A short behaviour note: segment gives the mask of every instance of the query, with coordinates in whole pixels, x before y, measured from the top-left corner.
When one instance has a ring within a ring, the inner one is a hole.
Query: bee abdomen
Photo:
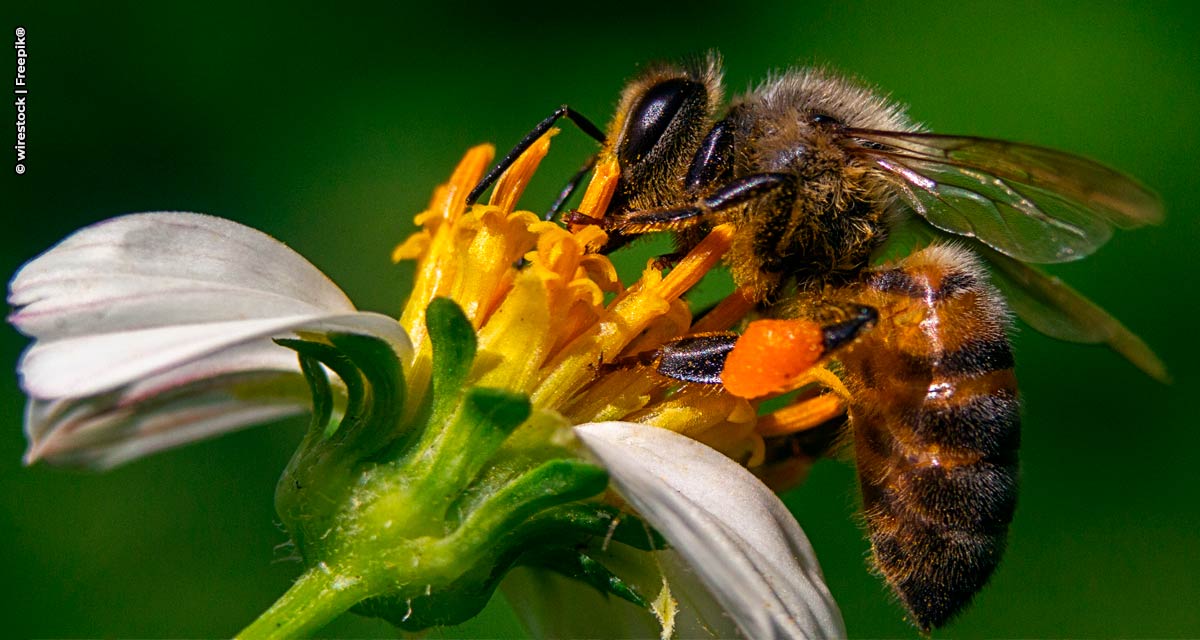
[[[1008,321],[1001,297],[986,281],[975,259],[963,249],[936,247],[912,255],[899,268],[869,273],[859,299],[880,309],[880,324],[841,360],[856,392],[851,411],[865,512],[876,567],[923,630],[942,625],[963,608],[986,582],[999,562],[1015,507],[1019,434],[1019,411],[1011,350],[1006,335]]]
[[[962,444],[938,446],[935,441],[923,446],[906,445],[903,440],[919,431],[922,417],[917,416],[908,434],[891,435],[902,430],[899,424],[881,432],[873,444],[891,448],[888,459],[881,456],[875,472],[860,472],[866,515],[876,567],[891,585],[916,622],[923,629],[941,626],[968,603],[993,573],[1002,554],[1015,507],[1017,479],[1016,443],[1019,426],[1014,397],[1008,399],[1015,406],[999,418],[988,414],[987,436],[976,449]],[[979,396],[976,410],[991,403],[997,396]],[[877,454],[859,448],[860,460]],[[932,422],[947,424],[944,413]],[[964,408],[959,417],[964,417],[972,411]]]

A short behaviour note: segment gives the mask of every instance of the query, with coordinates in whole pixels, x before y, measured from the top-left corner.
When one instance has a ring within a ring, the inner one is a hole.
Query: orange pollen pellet
[[[790,390],[790,383],[806,372],[819,361],[824,352],[823,331],[817,323],[804,320],[760,320],[750,323],[727,358],[722,374],[722,381],[726,390],[735,395],[746,398],[756,398]]]

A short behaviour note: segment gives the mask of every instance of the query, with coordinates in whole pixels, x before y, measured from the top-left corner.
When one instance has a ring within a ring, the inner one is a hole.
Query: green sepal
[[[275,497],[276,509],[292,536],[301,554],[307,559],[321,556],[319,542],[333,526],[362,472],[370,467],[368,457],[403,431],[400,424],[405,394],[403,371],[397,355],[388,342],[360,334],[330,333],[307,339],[278,339],[277,343],[298,353],[302,370],[313,393],[313,418],[310,428],[277,484]],[[322,365],[333,371],[344,384],[346,400],[339,420],[338,400]]]
[[[475,479],[455,500],[447,511],[447,524],[454,528],[461,526],[463,517],[475,510],[513,480],[543,461],[526,455],[504,455],[494,457],[480,472]]]
[[[404,408],[405,389],[403,371],[396,354],[386,342],[374,337],[344,333],[331,333],[325,336],[330,344],[308,340],[278,339],[276,343],[296,351],[300,355],[302,369],[313,392],[314,404],[313,427],[321,430],[326,440],[340,433],[342,438],[355,438],[358,443],[388,439],[398,434],[400,417]],[[319,362],[335,372],[345,385],[347,392],[347,405],[342,420],[331,420],[334,404],[327,377]],[[351,425],[353,433],[347,433],[341,425]]]
[[[347,404],[342,421],[330,421],[321,423],[314,421],[313,426],[323,430],[325,437],[330,438],[337,432],[342,424],[357,421],[363,412],[366,401],[366,391],[364,381],[358,368],[348,356],[332,345],[314,341],[294,339],[276,339],[275,343],[293,350],[299,354],[303,365],[303,360],[308,359],[323,364],[335,372],[345,385],[347,394]],[[310,377],[310,386],[314,384]],[[317,402],[314,398],[314,409]]]
[[[652,551],[666,549],[669,545],[661,535],[639,518],[610,505],[594,503],[572,503],[547,510],[522,524],[519,531],[539,532],[556,531],[581,533],[623,544],[642,551]]]
[[[439,297],[433,299],[426,308],[425,320],[432,350],[431,373],[433,408],[431,422],[435,424],[451,412],[461,390],[465,385],[476,355],[477,341],[474,328],[460,307],[451,299]]]
[[[404,412],[406,390],[403,369],[396,353],[387,342],[370,336],[345,333],[332,333],[328,338],[335,348],[347,357],[358,370],[366,384],[367,400],[359,417],[361,428],[355,433],[346,435],[354,437],[356,446],[374,449],[401,433],[401,417]]]
[[[324,368],[316,359],[304,355],[300,352],[299,357],[301,370],[309,386],[313,404],[310,425],[310,431],[321,431],[327,438],[330,433],[324,433],[331,428],[336,429],[331,423],[334,405],[334,400],[329,381]]]
[[[403,592],[377,596],[362,602],[353,610],[359,613],[380,617],[403,629],[415,631],[433,626],[458,624],[476,615],[486,604],[500,581],[514,564],[523,562],[532,547],[538,554],[553,548],[572,549],[594,537],[587,532],[571,528],[566,519],[547,519],[540,528],[520,526],[539,512],[596,495],[606,489],[607,473],[599,467],[573,460],[555,459],[521,475],[490,495],[457,529],[437,545],[455,550],[456,563],[461,563],[465,571],[450,584],[439,584],[427,593],[417,585]],[[594,577],[604,573],[593,568]]]
[[[555,459],[544,463],[513,480],[498,491],[465,518],[456,535],[463,539],[465,546],[481,546],[489,544],[488,536],[500,531],[510,531],[540,511],[597,495],[606,489],[609,475],[603,468],[577,460]]]
[[[554,548],[529,557],[522,563],[546,568],[591,585],[602,593],[614,595],[642,608],[646,608],[648,604],[638,591],[602,564],[583,552],[572,549]]]
[[[532,409],[528,396],[503,389],[475,387],[468,390],[462,402],[458,422],[465,424],[475,437],[486,437],[494,446],[488,448],[494,451],[512,431],[530,416]]]
[[[528,396],[507,390],[470,386],[477,346],[474,328],[455,301],[435,298],[426,309],[426,326],[431,347],[430,382],[420,396],[408,397],[402,364],[388,343],[364,335],[331,333],[304,340],[277,341],[296,351],[313,397],[313,424],[277,487],[276,506],[315,580],[349,581],[358,594],[346,598],[359,613],[380,617],[410,631],[463,622],[482,610],[509,569],[518,564],[548,567],[643,607],[647,605],[640,593],[582,549],[617,542],[647,551],[666,547],[661,538],[637,518],[593,500],[608,488],[607,471],[579,459],[550,436],[570,427],[557,413],[543,411],[535,415]],[[328,376],[328,368],[343,381],[345,394]]]
[[[360,615],[380,618],[403,630],[414,632],[425,630],[436,626],[451,626],[463,623],[479,614],[488,603],[508,569],[507,564],[504,569],[483,575],[469,574],[452,584],[439,586],[438,590],[427,593],[418,591],[412,596],[385,595],[364,599],[350,610]]]
[[[509,435],[531,415],[532,408],[527,396],[502,389],[476,387],[468,390],[462,401],[453,426],[446,430],[446,440],[443,444],[447,449],[460,446],[463,460],[463,481],[457,486],[464,487],[479,474],[492,456],[501,446]]]
[[[413,449],[410,457],[401,467],[405,475],[420,479],[422,495],[430,496],[430,503],[440,502],[433,497],[446,497],[439,508],[444,511],[476,478],[512,431],[528,418],[531,412],[531,406],[526,396],[505,390],[475,387],[466,391],[456,409],[442,428],[430,428],[423,439]]]

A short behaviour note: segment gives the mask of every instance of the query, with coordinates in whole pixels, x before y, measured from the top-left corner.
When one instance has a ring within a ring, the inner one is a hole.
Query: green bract
[[[383,618],[407,630],[460,623],[481,611],[507,570],[517,564],[543,566],[645,607],[641,594],[579,549],[591,538],[607,536],[645,551],[664,546],[641,522],[593,499],[605,491],[608,479],[604,469],[577,459],[575,451],[535,439],[508,439],[516,429],[554,416],[533,416],[528,398],[506,390],[472,386],[467,382],[476,350],[475,333],[461,309],[451,300],[438,297],[426,309],[426,323],[433,350],[432,384],[426,397],[406,397],[403,369],[396,353],[384,342],[368,336],[332,333],[319,340],[278,340],[298,353],[313,395],[313,420],[304,439],[276,488],[276,507],[309,571],[293,588],[307,591],[307,599],[291,606],[312,606],[313,597],[356,602],[355,612]],[[244,637],[267,637],[305,632],[303,617],[294,615],[286,598],[244,632]],[[325,369],[335,372],[346,386],[346,405],[337,407]],[[415,410],[406,413],[405,402],[417,403]]]

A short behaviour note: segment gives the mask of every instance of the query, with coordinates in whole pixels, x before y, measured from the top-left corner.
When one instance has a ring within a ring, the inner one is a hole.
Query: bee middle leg
[[[585,178],[596,166],[599,156],[598,154],[592,154],[576,173],[571,178],[561,191],[546,213],[544,214],[542,219],[546,221],[551,221],[561,213],[567,202],[582,183]]]
[[[567,213],[563,220],[569,225],[598,225],[609,233],[610,241],[601,252],[608,253],[625,245],[632,237],[655,232],[679,232],[675,239],[680,250],[658,257],[655,261],[655,268],[667,268],[678,262],[703,235],[705,228],[720,222],[723,215],[742,206],[772,194],[785,187],[792,178],[789,174],[773,173],[760,173],[739,178],[692,202],[684,205],[632,211],[598,219],[578,212]],[[689,239],[685,234],[698,232],[702,233]]]
[[[736,179],[688,204],[677,206],[627,212],[600,220],[590,219],[583,216],[573,216],[570,222],[582,224],[599,224],[607,230],[612,230],[624,235],[634,235],[664,231],[679,231],[701,224],[712,223],[714,217],[771,194],[783,187],[792,179],[791,175],[779,173],[758,173]]]

